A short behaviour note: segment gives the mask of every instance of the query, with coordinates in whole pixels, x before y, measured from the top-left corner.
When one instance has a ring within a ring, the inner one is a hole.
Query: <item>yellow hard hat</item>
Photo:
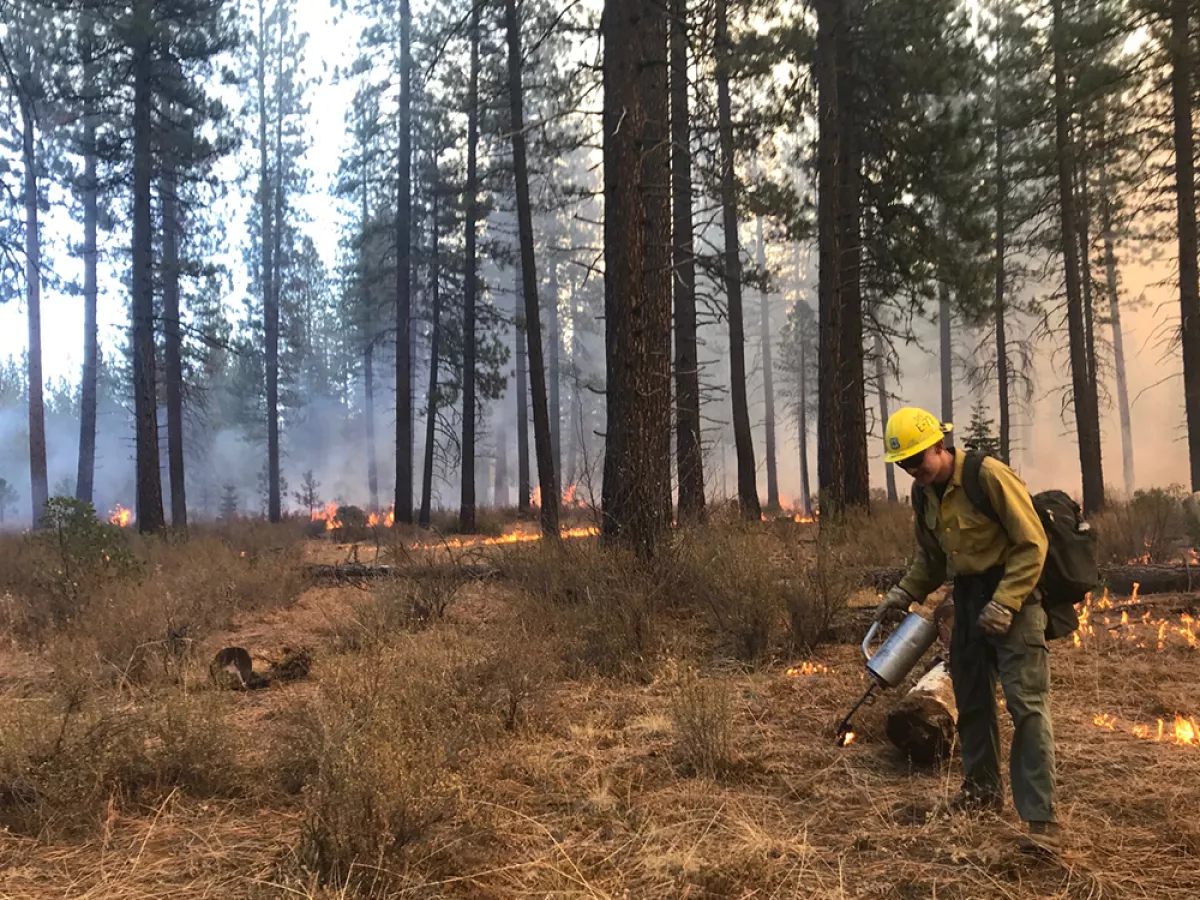
[[[941,423],[939,419],[924,409],[913,407],[905,407],[898,410],[889,417],[885,432],[885,462],[894,463],[915,455],[936,444],[953,429],[950,423]]]

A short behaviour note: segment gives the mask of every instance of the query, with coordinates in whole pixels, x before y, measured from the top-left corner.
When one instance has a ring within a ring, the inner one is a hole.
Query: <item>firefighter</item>
[[[1048,699],[1049,670],[1045,612],[1037,586],[1047,554],[1047,538],[1025,484],[1013,470],[996,458],[986,457],[980,470],[980,482],[998,516],[999,522],[975,509],[962,485],[965,454],[945,445],[945,436],[953,428],[923,409],[908,407],[895,411],[886,424],[884,461],[898,465],[922,488],[915,559],[903,579],[889,591],[876,610],[876,619],[907,611],[911,603],[921,603],[950,576],[953,580],[954,621],[950,654],[951,673],[957,708],[964,783],[949,805],[953,811],[999,810],[1003,804],[995,683],[998,675],[1013,724],[1009,773],[1014,806],[1029,830],[1019,843],[1024,852],[1057,854],[1064,838],[1055,812],[1055,755]]]

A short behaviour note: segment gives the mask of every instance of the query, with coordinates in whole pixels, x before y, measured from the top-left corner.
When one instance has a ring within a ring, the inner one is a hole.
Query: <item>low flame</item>
[[[828,667],[818,663],[814,663],[805,661],[799,666],[794,666],[790,667],[785,671],[785,675],[791,677],[817,675],[830,673],[832,671]]]
[[[840,746],[845,747],[854,742],[856,735],[854,731],[847,731],[840,737]]]
[[[1115,605],[1106,588],[1099,600],[1093,601],[1091,595],[1087,595],[1079,610],[1079,629],[1071,636],[1074,646],[1081,647],[1097,636],[1097,631],[1106,632],[1113,640],[1143,649],[1166,650],[1173,636],[1178,636],[1189,649],[1198,649],[1195,618],[1186,613],[1181,614],[1178,626],[1171,620],[1161,617],[1155,618],[1149,610],[1143,612],[1139,618],[1135,612],[1131,618],[1129,608],[1122,609],[1118,620],[1103,611],[1115,609]],[[1138,583],[1134,582],[1134,592],[1129,601],[1122,601],[1122,606],[1140,605],[1142,601],[1137,596]]]
[[[1139,739],[1182,746],[1200,747],[1200,728],[1195,717],[1186,717],[1176,714],[1172,725],[1168,725],[1161,717],[1157,721],[1157,727],[1153,731],[1149,725],[1140,724],[1125,726],[1112,714],[1098,714],[1093,717],[1093,725],[1111,731],[1126,731]]]
[[[118,503],[113,511],[111,511],[108,519],[109,523],[123,528],[129,526],[132,520],[132,512]]]

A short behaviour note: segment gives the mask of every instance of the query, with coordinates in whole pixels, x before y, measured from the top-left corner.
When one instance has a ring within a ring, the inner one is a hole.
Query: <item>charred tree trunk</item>
[[[818,472],[823,512],[837,512],[849,507],[865,507],[870,500],[866,443],[860,271],[861,261],[861,195],[860,156],[855,148],[856,132],[851,31],[853,25],[848,0],[820,0],[816,5],[818,24],[817,46],[819,193],[818,201],[820,357],[819,361]]]
[[[1090,198],[1088,188],[1088,174],[1086,165],[1081,161],[1077,168],[1077,183],[1079,204],[1077,208],[1079,231],[1081,277],[1085,327],[1085,343],[1087,358],[1089,380],[1098,392],[1098,374],[1095,344],[1093,283],[1091,274],[1090,245]]]
[[[187,529],[187,516],[183,430],[183,404],[182,335],[180,301],[180,276],[177,239],[182,232],[177,194],[177,174],[169,163],[162,175],[160,183],[160,198],[162,222],[163,312],[165,381],[166,395],[168,467],[171,495],[171,522],[174,529]]]
[[[881,423],[887,423],[889,416],[889,407],[887,391],[886,368],[884,345],[880,332],[877,328],[874,333],[874,340],[875,372]],[[898,499],[894,469],[893,465],[885,463],[885,475],[888,500],[895,503]]]
[[[728,32],[727,0],[716,0],[716,66],[724,242],[723,271],[727,297],[730,343],[730,381],[734,436],[737,461],[739,507],[744,518],[754,520],[761,519],[761,509],[757,490],[755,461],[747,398],[742,282],[731,103],[729,88],[731,46]]]
[[[1122,444],[1122,454],[1124,485],[1127,498],[1133,495],[1135,488],[1135,476],[1130,407],[1121,322],[1114,231],[1112,217],[1110,189],[1106,169],[1102,167],[1100,172],[1101,186],[1101,208],[1107,290],[1113,342],[1113,360],[1115,372]]]
[[[1069,127],[1070,102],[1065,63],[1063,0],[1052,0],[1053,16],[1055,131],[1061,234],[1068,308],[1068,323],[1074,406],[1082,477],[1084,514],[1093,515],[1105,506],[1097,397],[1095,381],[1089,377],[1083,303],[1076,243],[1078,232],[1075,214],[1072,177],[1074,165],[1074,156]]]
[[[95,89],[97,70],[93,57],[92,34],[84,37],[82,51],[87,84],[84,102],[84,175],[82,187],[84,226],[83,260],[84,266],[84,340],[83,367],[80,391],[81,401],[80,441],[76,485],[76,498],[93,503],[98,405],[99,352],[98,323],[98,245],[97,236],[99,212],[97,167],[98,162]]]
[[[475,464],[476,458],[476,324],[477,276],[476,244],[478,211],[477,156],[479,121],[478,87],[480,60],[480,4],[475,4],[472,9],[470,27],[470,54],[467,108],[468,126],[465,214],[465,248],[463,334],[464,347],[463,366],[463,405],[462,474],[459,524],[460,532],[473,535],[477,529]]]
[[[552,457],[555,482],[561,494],[564,488],[562,465],[561,419],[561,398],[560,394],[561,370],[558,264],[557,258],[551,258],[549,280],[550,300],[548,306],[550,355],[549,362],[549,419]]]
[[[364,349],[364,397],[367,452],[367,471],[369,495],[372,510],[379,510],[379,505],[374,387],[374,343],[369,339]]]
[[[765,289],[760,292],[760,337],[763,368],[765,438],[767,476],[767,507],[777,510],[780,506],[776,449],[776,428],[774,398],[772,336],[769,294]],[[756,216],[757,263],[761,272],[766,273],[766,259],[761,216]]]
[[[136,442],[136,513],[139,532],[156,534],[165,527],[163,507],[158,436],[157,396],[155,371],[154,302],[151,196],[153,175],[152,92],[153,57],[148,27],[136,37],[133,56],[134,95],[133,126],[132,331]],[[147,24],[152,14],[152,0],[139,0],[136,10],[138,20]]]
[[[1171,83],[1173,111],[1179,270],[1184,393],[1188,438],[1191,491],[1200,491],[1200,277],[1197,260],[1197,228],[1195,199],[1193,109],[1193,61],[1190,28],[1190,3],[1186,0],[1172,0],[1170,48],[1172,66]]]
[[[427,400],[423,474],[419,524],[427,528],[431,521],[432,483],[438,407],[438,378],[440,362],[441,319],[438,197],[436,187],[432,193],[432,223],[430,296],[432,309],[431,350]],[[463,473],[471,472],[472,496],[474,492],[475,459],[473,453],[471,459],[463,458]],[[434,160],[432,184],[438,184],[436,154]]]
[[[946,423],[952,423],[954,418],[953,376],[952,316],[949,286],[943,281],[939,286],[939,360],[941,395],[941,420]],[[945,442],[948,447],[952,447],[954,443],[952,433],[945,435]]]
[[[670,18],[671,98],[671,125],[672,145],[671,168],[673,215],[672,243],[676,409],[676,460],[678,483],[678,518],[681,523],[695,523],[703,520],[705,512],[704,479],[702,453],[698,362],[693,213],[692,208],[692,158],[691,154],[687,44],[688,13],[687,0],[672,0],[672,14]]]
[[[265,311],[268,431],[268,520],[276,523],[282,520],[279,411],[279,361],[282,270],[282,253],[285,193],[283,147],[284,67],[287,6],[281,5],[276,8],[279,15],[276,78],[273,204],[274,208],[272,236],[274,244],[271,256],[274,271],[270,280],[270,300]]]
[[[1006,310],[1006,197],[1007,187],[1004,133],[1001,117],[1002,99],[997,86],[994,111],[995,121],[996,184],[995,218],[995,308],[998,397],[998,434],[1000,458],[1007,464],[1011,457],[1011,430],[1009,400],[1010,383],[1009,379]]]
[[[540,522],[543,536],[557,540],[560,536],[559,521],[560,503],[551,438],[535,255],[525,138],[521,68],[522,60],[516,0],[505,0],[505,13],[508,54],[508,71],[513,163],[515,180],[525,317],[525,329],[528,342],[529,372],[533,412],[534,438],[540,494]]]
[[[808,375],[807,368],[810,363],[806,354],[807,343],[802,338],[799,342],[799,365],[797,417],[799,457],[801,488],[800,508],[802,517],[808,518],[812,516],[811,491],[809,471],[808,438],[809,434],[808,411]],[[804,303],[801,294],[803,280],[801,271],[799,245],[793,247],[797,298],[796,303]]]
[[[528,405],[527,344],[525,334],[524,314],[521,310],[522,304],[523,276],[519,273],[519,263],[514,284],[514,314],[516,349],[517,448],[518,464],[518,497],[517,506],[519,514],[528,514],[531,509],[531,487],[529,471],[529,439],[528,430],[529,416]]]
[[[278,462],[278,399],[277,386],[278,364],[278,313],[273,286],[275,268],[272,254],[275,247],[274,226],[273,182],[269,162],[268,137],[268,115],[266,95],[266,63],[268,44],[264,0],[259,0],[258,7],[257,65],[259,162],[260,167],[259,195],[261,272],[260,276],[264,315],[265,333],[268,451],[267,467],[270,499],[276,498]],[[276,510],[269,500],[269,512]],[[271,521],[279,521],[276,514],[271,516]]]
[[[411,525],[413,518],[413,423],[411,340],[412,325],[411,304],[411,236],[412,202],[411,182],[412,150],[411,144],[412,126],[411,84],[412,76],[411,38],[412,20],[409,0],[400,0],[400,74],[398,196],[395,228],[397,261],[396,286],[396,440],[395,522]]]
[[[605,190],[605,304],[607,416],[602,500],[604,541],[633,548],[643,559],[657,554],[669,533],[671,518],[670,388],[671,384],[670,183],[668,129],[667,41],[665,8],[654,0],[606,0],[603,20],[604,60],[603,159]]]

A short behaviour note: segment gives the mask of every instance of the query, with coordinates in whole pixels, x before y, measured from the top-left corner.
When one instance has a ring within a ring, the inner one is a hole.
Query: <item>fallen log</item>
[[[1200,565],[1178,564],[1135,564],[1100,567],[1101,584],[1112,594],[1127,595],[1132,593],[1134,583],[1138,584],[1139,594],[1186,593],[1200,592]],[[900,581],[907,569],[899,567],[862,568],[860,583],[865,587],[872,587],[879,593],[885,592]]]
[[[885,729],[888,739],[914,762],[921,765],[932,765],[948,757],[953,749],[956,734],[957,710],[948,664],[940,659],[887,715]]]
[[[318,580],[353,581],[380,578],[398,577],[420,579],[453,577],[465,580],[482,580],[496,577],[500,571],[494,567],[483,565],[432,565],[406,566],[363,564],[310,564],[305,567],[304,573],[307,577]]]

